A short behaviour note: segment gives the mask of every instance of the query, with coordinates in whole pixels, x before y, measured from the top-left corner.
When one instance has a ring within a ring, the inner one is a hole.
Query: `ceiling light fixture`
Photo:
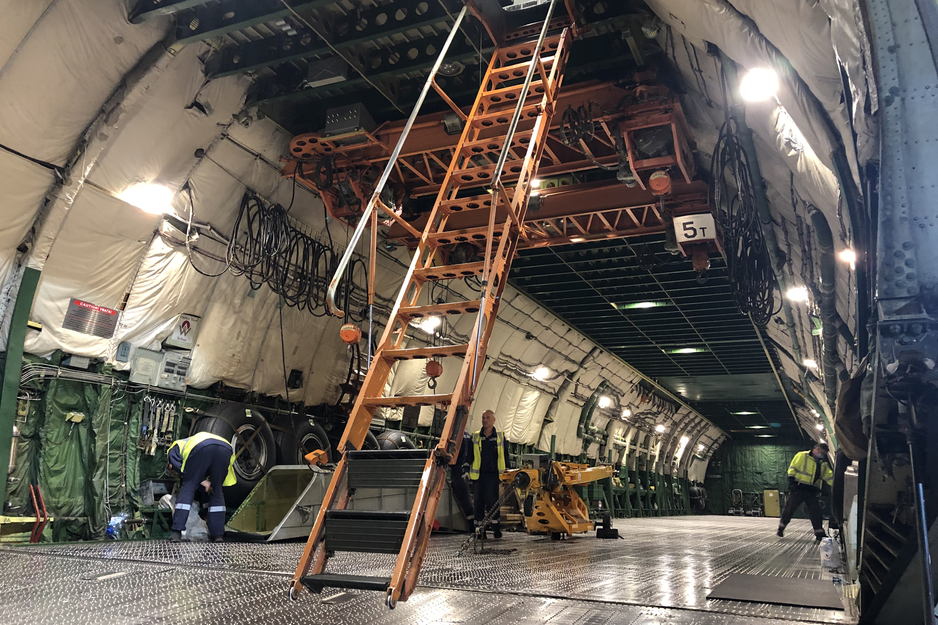
[[[545,381],[551,377],[552,371],[547,367],[542,365],[537,367],[531,375],[536,379],[540,381]]]
[[[806,359],[802,362],[804,366],[812,369],[818,369],[818,364],[815,360],[811,359]]]
[[[822,431],[824,430],[824,426],[821,424],[819,423],[815,425],[815,427],[818,431]]]
[[[679,348],[677,349],[667,350],[666,354],[667,353],[672,354],[685,354],[706,353],[709,351],[704,348]]]
[[[789,289],[786,293],[786,297],[791,301],[796,302],[808,302],[808,291],[806,287],[794,287]]]
[[[854,265],[857,257],[855,252],[851,249],[847,248],[840,252],[839,257],[842,261],[846,262],[852,265]]]
[[[438,73],[446,77],[453,77],[462,73],[465,67],[463,64],[457,61],[443,62],[438,69]]]
[[[770,427],[766,425],[748,425],[750,426],[746,426],[746,428],[751,429],[767,429]]]
[[[656,426],[655,431],[659,433],[664,433],[666,429],[666,427],[662,424],[660,424]]]
[[[703,444],[699,444],[698,447],[698,452],[700,452],[704,451],[705,447],[705,445]]]
[[[432,315],[420,320],[416,320],[410,323],[414,326],[429,334],[433,335],[442,324],[442,317],[436,315]]]
[[[682,436],[680,440],[680,442],[682,446],[688,444],[689,442],[689,438],[686,436]]]
[[[622,411],[621,415],[622,419],[627,419],[631,417],[632,413],[630,409],[626,408]]]
[[[667,302],[637,302],[639,303],[617,304],[612,304],[613,307],[619,310],[646,309],[669,306]]]
[[[744,100],[752,102],[763,101],[767,100],[775,96],[779,87],[778,76],[772,69],[764,68],[753,68],[748,71],[741,81],[739,86],[740,94]]]
[[[755,437],[762,438],[766,438],[775,437],[775,435],[773,434],[757,434],[759,435],[755,435]]]
[[[608,408],[612,406],[613,402],[612,398],[605,396],[600,396],[598,404],[601,409]]]
[[[127,188],[118,195],[119,199],[148,213],[155,215],[171,214],[174,212],[171,205],[174,195],[173,191],[163,185],[144,183],[138,183]]]
[[[746,416],[759,414],[758,412],[754,411],[737,411],[735,412],[731,412],[732,415]]]

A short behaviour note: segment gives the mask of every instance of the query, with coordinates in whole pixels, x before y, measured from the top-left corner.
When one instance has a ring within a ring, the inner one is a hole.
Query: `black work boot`
[[[785,528],[781,526],[779,526],[777,532],[777,536],[780,537],[784,537],[784,530]]]
[[[497,524],[493,526],[493,539],[501,539],[502,537],[502,532],[500,526],[500,524]]]
[[[174,543],[178,543],[182,542],[181,531],[172,530],[169,536],[169,542]]]

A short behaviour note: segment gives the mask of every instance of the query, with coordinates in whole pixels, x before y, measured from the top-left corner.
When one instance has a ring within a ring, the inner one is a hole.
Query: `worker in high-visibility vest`
[[[490,524],[493,530],[493,537],[497,539],[502,537],[500,522],[500,511],[495,508],[499,498],[499,475],[509,468],[508,459],[507,442],[502,432],[497,431],[494,426],[496,417],[493,411],[487,409],[482,416],[482,428],[471,436],[470,457],[470,469],[469,476],[474,488],[474,519],[477,530],[484,534],[486,529],[482,527],[482,521],[489,512],[494,510]]]
[[[803,503],[807,508],[817,542],[825,536],[823,522],[821,504],[818,498],[820,494],[822,483],[826,483],[830,486],[833,482],[833,473],[828,456],[830,447],[825,443],[819,443],[811,450],[797,453],[793,459],[788,470],[789,490],[785,507],[781,515],[777,536],[783,537],[785,529],[795,512]]]
[[[235,455],[231,444],[220,436],[202,431],[189,437],[175,441],[170,448],[168,458],[170,466],[182,475],[182,482],[176,501],[170,537],[170,542],[180,542],[197,489],[201,485],[209,495],[209,505],[207,519],[210,541],[223,542],[226,511],[223,490],[223,486],[232,486],[238,481],[233,469]]]

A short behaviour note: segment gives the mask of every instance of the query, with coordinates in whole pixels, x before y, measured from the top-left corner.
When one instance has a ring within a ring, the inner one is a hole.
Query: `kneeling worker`
[[[819,443],[810,451],[802,451],[795,455],[788,470],[789,491],[785,507],[781,515],[777,536],[782,537],[785,529],[793,515],[803,502],[806,506],[816,538],[819,542],[825,535],[823,524],[821,504],[818,498],[821,491],[822,481],[830,486],[833,482],[833,472],[828,459],[829,448],[826,443]]]
[[[469,475],[474,487],[474,520],[478,531],[485,516],[495,508],[499,498],[500,474],[508,469],[508,456],[506,439],[503,434],[495,429],[495,413],[487,409],[482,415],[482,429],[472,434],[470,450],[470,470]],[[497,539],[502,537],[500,522],[500,511],[495,509],[492,516],[493,537]]]
[[[210,540],[216,542],[223,542],[226,509],[223,491],[223,486],[233,486],[237,481],[233,468],[235,457],[231,444],[219,436],[205,432],[201,432],[189,437],[175,441],[170,448],[168,456],[169,464],[182,475],[182,482],[176,501],[170,537],[170,542],[179,542],[187,521],[193,500],[200,483],[209,494],[209,504],[207,522]]]

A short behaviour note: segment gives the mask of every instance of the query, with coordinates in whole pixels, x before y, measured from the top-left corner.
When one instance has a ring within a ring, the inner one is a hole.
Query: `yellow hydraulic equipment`
[[[500,475],[501,481],[511,484],[519,490],[522,496],[524,519],[529,533],[549,533],[552,539],[558,540],[574,534],[593,530],[594,526],[585,503],[573,487],[601,479],[612,477],[615,471],[613,465],[593,466],[555,461],[549,461],[541,468],[525,468],[507,471]]]
[[[485,361],[487,347],[519,238],[523,236],[528,200],[546,142],[572,39],[569,29],[555,30],[551,17],[558,0],[551,0],[544,23],[505,37],[490,60],[473,106],[465,111],[456,107],[435,81],[436,74],[467,10],[460,12],[405,129],[362,215],[329,289],[327,300],[332,314],[343,315],[336,304],[336,291],[365,228],[371,225],[371,281],[374,277],[378,209],[420,239],[412,260],[337,449],[341,455],[290,586],[290,598],[296,598],[303,586],[316,593],[327,587],[382,591],[388,608],[408,598],[415,588],[449,466],[455,462]],[[464,129],[423,233],[402,219],[397,208],[382,201],[381,194],[429,88],[435,88],[461,119]],[[376,409],[439,405],[447,410],[440,443],[433,450],[362,451]],[[404,397],[383,397],[393,366],[402,360],[447,358],[462,361],[452,392]],[[342,550],[396,555],[391,576],[364,576],[325,571],[331,555]],[[395,487],[417,491],[410,510],[390,511],[348,509],[356,488]],[[475,318],[467,344],[420,347],[427,334],[414,329],[429,318]],[[446,226],[451,214],[476,211],[485,216],[486,226],[458,231]],[[426,285],[445,281],[453,285],[448,294],[469,293],[467,300],[444,303],[430,300]],[[455,260],[449,250],[462,242],[478,245],[479,258]],[[369,284],[369,310],[373,309],[374,283]]]

